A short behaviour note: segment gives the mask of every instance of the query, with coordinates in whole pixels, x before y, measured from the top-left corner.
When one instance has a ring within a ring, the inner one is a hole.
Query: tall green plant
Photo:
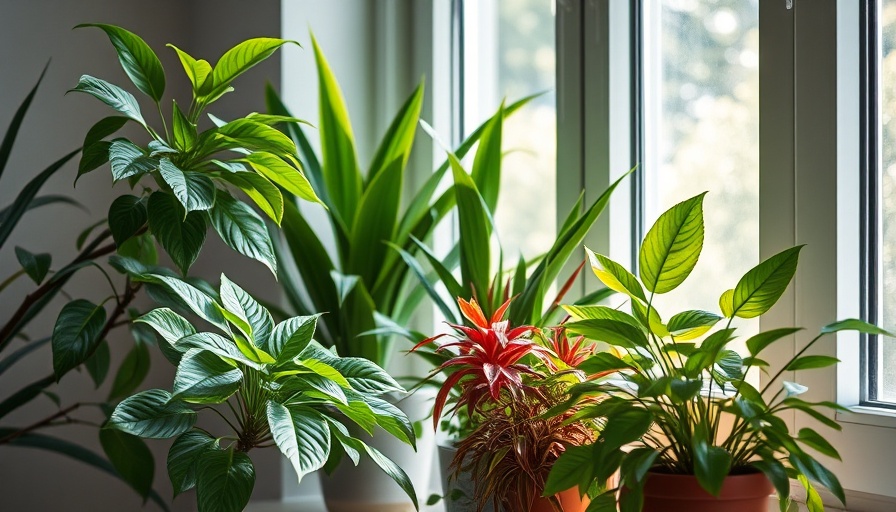
[[[287,122],[284,129],[297,143],[303,165],[313,189],[326,207],[326,215],[336,244],[332,251],[324,243],[326,234],[309,223],[304,214],[289,199],[285,203],[283,233],[286,245],[274,247],[280,260],[294,263],[298,276],[283,275],[282,280],[290,306],[297,315],[328,310],[322,322],[320,338],[325,345],[336,347],[340,354],[364,357],[384,366],[392,352],[392,336],[378,329],[386,323],[405,325],[424,296],[423,290],[413,290],[413,278],[394,247],[414,254],[419,249],[416,240],[426,239],[437,224],[455,205],[455,191],[450,189],[436,196],[439,185],[449,168],[448,162],[437,169],[401,208],[404,183],[423,102],[424,88],[422,82],[402,106],[384,135],[365,174],[358,161],[352,128],[341,90],[319,45],[312,39],[318,72],[319,93],[321,156],[314,152],[299,123]],[[500,148],[500,129],[493,128],[527,102],[528,97],[501,110],[488,122],[468,137],[456,151],[462,157],[479,141],[481,154],[485,148]],[[483,165],[475,170],[472,177],[482,189],[497,191],[501,168]],[[272,114],[289,117],[288,111],[273,90],[268,89],[268,109]]]
[[[685,310],[667,317],[654,306],[655,296],[676,290],[691,273],[701,255],[704,238],[703,193],[676,205],[661,215],[647,234],[639,250],[639,278],[604,255],[589,252],[593,271],[603,283],[628,297],[631,312],[600,306],[564,307],[574,320],[566,324],[569,331],[618,347],[623,357],[601,352],[582,362],[578,368],[593,374],[617,371],[618,379],[588,382],[570,387],[570,401],[554,409],[560,414],[585,400],[593,403],[582,407],[580,416],[599,419],[605,425],[596,443],[568,449],[556,463],[547,483],[546,494],[577,486],[584,494],[595,481],[603,486],[616,470],[620,470],[620,485],[626,489],[619,504],[623,512],[639,512],[650,470],[693,475],[705,490],[717,496],[727,475],[761,470],[777,489],[783,511],[788,509],[791,477],[805,486],[811,512],[824,510],[815,485],[826,487],[842,502],[846,502],[843,490],[836,476],[818,461],[813,452],[839,460],[838,451],[813,428],[803,428],[792,434],[781,416],[790,411],[802,413],[837,431],[841,426],[822,411],[844,410],[836,402],[808,402],[799,397],[809,389],[795,382],[777,380],[786,373],[836,365],[836,357],[808,353],[823,336],[846,330],[887,335],[886,331],[854,318],[826,325],[758,390],[746,378],[751,367],[769,371],[770,364],[761,357],[766,348],[802,330],[791,326],[764,331],[746,340],[747,357],[743,357],[729,346],[736,339],[735,318],[757,318],[770,310],[787,288],[796,272],[801,246],[791,247],[754,266],[720,297],[721,315],[703,310]],[[606,510],[615,509],[614,488],[595,500]],[[723,427],[723,414],[734,420],[730,427]],[[723,320],[724,328],[714,329]]]

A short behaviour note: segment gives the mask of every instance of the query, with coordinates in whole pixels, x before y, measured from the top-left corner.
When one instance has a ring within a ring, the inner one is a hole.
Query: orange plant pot
[[[562,512],[584,512],[590,503],[590,499],[586,496],[581,498],[577,487],[575,487],[554,495],[560,500]],[[539,498],[532,507],[530,512],[557,512],[549,499],[545,498]]]
[[[773,486],[762,472],[728,476],[724,481],[722,489],[718,497],[711,495],[701,487],[695,476],[657,473],[650,473],[644,487],[644,505],[641,512],[767,512],[769,498],[773,491]]]

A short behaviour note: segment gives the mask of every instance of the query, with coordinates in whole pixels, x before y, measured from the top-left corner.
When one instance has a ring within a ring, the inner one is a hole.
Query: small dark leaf
[[[124,195],[115,199],[110,206],[108,216],[108,220],[113,239],[117,246],[121,247],[123,243],[136,234],[139,229],[143,227],[147,220],[147,213],[145,202],[140,198],[130,195]]]
[[[100,120],[92,126],[85,137],[82,147],[88,148],[95,143],[100,141],[113,134],[124,126],[128,122],[129,118],[121,116],[110,116]]]
[[[184,219],[183,209],[178,201],[173,195],[157,191],[150,196],[148,207],[148,217],[150,229],[160,244],[166,251],[183,274],[186,274],[190,267],[196,259],[204,243],[207,231],[205,216],[199,212],[189,212]]]
[[[224,450],[205,450],[198,458],[196,465],[196,475],[197,503],[199,512],[241,512],[247,504],[253,490],[255,481],[255,474],[254,467],[248,455],[242,452],[237,452],[232,448]]]
[[[109,152],[113,143],[106,141],[97,141],[90,145],[84,147],[81,158],[79,162],[76,182],[81,176],[90,172],[100,167],[111,160]]]
[[[144,441],[137,437],[117,430],[107,429],[100,429],[99,434],[100,441],[104,451],[120,476],[126,482],[142,497],[146,499],[151,489],[154,476],[154,459],[152,454]]]
[[[93,355],[85,361],[84,365],[95,385],[95,389],[102,385],[110,369],[110,352],[107,341],[103,340],[97,347]]]
[[[84,362],[100,341],[99,336],[105,324],[106,318],[106,312],[102,306],[98,306],[84,299],[79,299],[66,304],[61,310],[54,327],[52,339],[53,355],[53,365],[57,380],[69,371]]]
[[[15,253],[18,260],[29,277],[37,284],[41,283],[49,270],[52,259],[49,253],[34,254],[20,247],[16,246]]]
[[[216,448],[216,440],[204,432],[196,430],[192,430],[181,434],[170,447],[167,459],[168,474],[171,481],[175,496],[194,487],[196,483],[196,462],[205,451]]]

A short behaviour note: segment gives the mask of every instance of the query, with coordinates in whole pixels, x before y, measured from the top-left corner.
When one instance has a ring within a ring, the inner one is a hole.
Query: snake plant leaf
[[[352,223],[351,244],[353,249],[349,257],[348,269],[350,273],[359,275],[364,283],[375,283],[378,277],[384,270],[384,263],[390,249],[387,243],[394,239],[402,193],[404,169],[402,159],[395,159],[389,163],[369,184],[364,191],[357,209],[356,217]]]
[[[618,263],[605,256],[595,252],[586,247],[585,250],[589,259],[590,265],[594,273],[602,283],[611,289],[638,299],[646,303],[647,300],[642,287],[635,276]]]
[[[169,392],[159,389],[150,389],[136,394],[125,399],[117,405],[110,418],[106,428],[114,428],[133,435],[146,438],[157,438],[161,439],[174,437],[190,429],[196,421],[196,413],[182,402],[174,400]]]
[[[172,132],[174,145],[182,151],[189,151],[194,147],[198,139],[198,135],[196,125],[189,120],[183,113],[174,100],[172,110]]]
[[[122,195],[114,200],[110,206],[108,214],[108,221],[111,232],[116,245],[120,247],[122,244],[133,236],[145,225],[148,219],[148,215],[146,205],[146,201],[142,198],[131,195]]]
[[[267,401],[267,417],[271,432],[278,447],[290,462],[295,470],[299,482],[305,476],[323,467],[329,457],[330,447],[330,429],[320,413],[308,406],[293,406],[288,408],[281,404],[273,401]]]
[[[355,211],[361,197],[362,179],[355,149],[354,137],[342,92],[329,65],[313,35],[311,35],[312,43],[319,76],[319,90],[320,120],[319,127],[322,152],[323,156],[322,175],[325,187],[329,191],[333,213],[351,230],[353,221],[356,217]]]
[[[96,305],[84,299],[78,299],[65,305],[60,312],[55,324],[51,343],[53,348],[53,368],[58,380],[69,371],[82,363],[91,355],[97,344],[101,341],[100,337],[106,321],[106,311],[101,305]]]
[[[283,236],[287,243],[306,290],[316,310],[333,312],[338,311],[338,294],[335,286],[329,274],[335,267],[327,251],[296,205],[290,201],[285,201],[284,208]],[[335,321],[330,319],[332,315],[324,316],[325,322]]]
[[[151,357],[147,344],[142,342],[137,341],[127,354],[119,367],[109,393],[108,401],[112,401],[122,398],[130,394],[141,385],[148,374],[151,363]]]
[[[207,227],[205,216],[200,212],[189,212],[184,217],[182,205],[172,194],[156,191],[149,198],[147,211],[150,230],[183,274],[186,274],[198,256],[207,235]]]
[[[145,127],[147,127],[146,121],[143,117],[138,103],[136,99],[132,94],[121,88],[115,85],[100,79],[87,75],[82,75],[77,86],[69,91],[83,92],[95,97],[115,110],[121,113]]]
[[[160,173],[165,182],[170,186],[175,196],[183,206],[186,213],[193,211],[208,210],[213,207],[215,200],[215,185],[208,177],[196,172],[183,171],[167,158],[161,158],[159,165]]]
[[[311,202],[322,203],[309,182],[302,172],[275,155],[264,151],[256,151],[246,156],[245,160],[261,175],[298,197]]]
[[[647,290],[659,294],[666,293],[674,289],[684,281],[696,265],[703,247],[704,227],[702,205],[706,192],[675,205],[660,216],[646,235],[639,252],[639,265],[642,282]]]
[[[246,71],[268,58],[279,48],[288,43],[299,44],[294,41],[272,38],[254,38],[242,42],[225,52],[215,65],[212,74],[212,89],[205,95],[213,100],[220,96],[230,85],[233,80]]]
[[[366,181],[369,186],[383,170],[390,166],[393,161],[399,160],[402,170],[406,167],[413,144],[424,98],[424,85],[422,81],[415,89],[399,110],[383,137],[373,157]]]
[[[173,388],[173,398],[191,403],[204,404],[215,404],[223,402],[236,392],[242,379],[242,371],[228,363],[212,352],[194,347],[186,352],[178,365]]]
[[[454,186],[458,210],[459,241],[461,256],[461,275],[464,286],[471,286],[477,297],[483,298],[488,297],[488,285],[491,276],[490,269],[490,249],[491,227],[488,211],[476,186],[472,179],[463,168],[457,158],[449,154],[454,180]]]
[[[246,453],[236,451],[232,447],[224,450],[212,449],[203,451],[199,456],[195,466],[198,512],[240,512],[247,506],[255,483],[255,471],[251,460]]]
[[[16,246],[15,251],[16,256],[20,264],[27,274],[38,286],[46,276],[51,266],[52,258],[49,253],[44,253],[34,254],[20,247]]]
[[[277,263],[269,233],[262,219],[246,204],[225,193],[217,193],[214,207],[210,210],[209,215],[212,225],[223,241],[230,247],[239,253],[263,263],[276,277],[277,273]]]
[[[436,291],[434,285],[426,275],[420,264],[413,255],[401,248],[395,244],[390,244],[391,247],[400,254],[402,259],[416,276],[430,297],[440,310],[446,319],[455,319],[459,318],[459,312],[451,308],[456,306],[449,306],[442,296]],[[424,252],[430,260],[440,279],[446,286],[452,295],[457,296],[451,291],[462,289],[456,281],[453,275],[442,264],[434,255],[430,259],[428,253]],[[445,277],[451,277],[446,281]]]
[[[502,103],[495,115],[486,122],[481,136],[478,149],[475,154],[471,172],[471,177],[478,189],[488,210],[494,213],[496,209],[501,181],[501,161],[503,157],[502,148],[502,135],[504,120],[504,104]]]
[[[104,452],[122,479],[127,483],[145,500],[152,488],[155,464],[153,455],[143,440],[138,437],[114,429],[100,429],[99,434],[100,442]]]
[[[91,27],[99,28],[107,34],[118,55],[122,68],[137,88],[156,102],[160,102],[165,90],[165,77],[163,68],[157,56],[144,40],[135,34],[120,27],[104,24],[81,24],[74,28]]]
[[[237,187],[253,200],[260,209],[280,227],[284,210],[284,200],[281,192],[274,184],[262,175],[251,171],[224,172],[217,177]]]
[[[191,430],[180,435],[170,447],[167,458],[167,466],[169,478],[171,482],[175,496],[194,487],[196,483],[196,465],[200,457],[205,451],[216,449],[217,440],[206,433],[198,430]]]
[[[37,81],[28,94],[17,109],[12,119],[0,145],[0,177],[3,174],[21,125],[40,84],[41,84],[49,65],[48,61]]]
[[[723,295],[723,302],[727,303],[722,312],[728,309],[726,315],[730,317],[753,318],[765,313],[773,306],[784,292],[795,274],[802,245],[785,250],[767,259],[747,272],[740,280],[730,295],[730,300]]]
[[[212,67],[208,62],[202,59],[198,60],[178,48],[172,44],[167,44],[167,46],[173,49],[176,53],[192,85],[194,97],[198,98],[208,91],[211,87],[211,83]]]

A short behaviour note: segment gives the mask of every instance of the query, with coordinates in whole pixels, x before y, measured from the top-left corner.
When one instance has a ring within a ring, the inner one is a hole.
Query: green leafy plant
[[[100,439],[106,458],[85,447],[44,432],[65,425],[95,425],[79,413],[92,408],[107,411],[119,399],[130,393],[141,384],[149,369],[149,351],[155,340],[135,326],[131,330],[135,341],[117,370],[110,365],[112,349],[105,339],[137,313],[131,306],[140,286],[128,280],[117,282],[111,278],[103,264],[107,256],[115,253],[114,233],[110,229],[94,230],[100,225],[94,225],[78,236],[76,256],[58,267],[50,253],[34,253],[22,247],[14,247],[16,257],[22,268],[0,281],[0,300],[9,307],[10,315],[0,327],[0,378],[4,379],[3,388],[12,391],[0,401],[0,445],[40,449],[66,456],[122,479],[145,499],[151,499],[167,511],[165,501],[152,489],[154,461],[147,447],[140,439],[117,432],[101,432]],[[47,180],[65,166],[78,152],[74,151],[55,162],[34,177],[20,190],[11,204],[0,210],[0,252],[4,249],[10,235],[26,213],[34,209],[56,204],[81,206],[66,195],[38,195]],[[84,298],[70,299],[58,311],[52,332],[40,331],[44,327],[32,325],[34,319],[57,308],[53,301],[61,294],[72,277],[90,270],[98,272],[109,283],[111,294],[99,303]],[[98,389],[113,374],[114,378],[108,396],[91,401],[64,403],[53,387],[73,370],[83,368]],[[41,349],[51,345],[53,372],[38,378],[21,387],[10,379],[8,372],[27,357],[44,354]],[[40,84],[40,79],[15,113],[0,147],[0,176],[5,169],[22,123]],[[45,417],[24,426],[11,425],[7,416],[25,406],[37,407],[43,399],[54,407]],[[25,276],[33,281],[35,287],[20,299],[10,296],[8,286]],[[146,261],[155,257],[154,251],[137,251],[139,235],[129,247]]]
[[[392,353],[393,331],[383,328],[389,325],[405,326],[425,295],[399,256],[415,255],[434,228],[456,204],[456,193],[452,187],[437,195],[438,188],[450,167],[448,162],[439,167],[406,202],[402,211],[402,192],[421,111],[424,90],[422,82],[402,106],[384,135],[365,175],[358,162],[352,128],[341,90],[319,46],[313,41],[319,84],[321,157],[315,153],[298,122],[286,123],[285,130],[297,143],[303,165],[313,189],[326,207],[326,213],[335,241],[334,251],[328,251],[321,240],[326,233],[311,226],[302,212],[287,200],[283,226],[285,246],[274,245],[280,261],[294,263],[298,276],[283,275],[282,280],[291,309],[299,315],[322,310],[333,313],[323,318],[320,339],[325,346],[335,346],[340,354],[364,357],[385,366]],[[526,98],[500,110],[467,138],[456,150],[460,158],[478,144],[477,160],[500,151],[502,120],[524,105],[531,98]],[[470,177],[480,189],[496,194],[500,179],[500,167],[484,163],[476,165]],[[268,89],[268,109],[272,114],[289,117],[288,111],[273,91]]]
[[[290,139],[270,125],[293,118],[254,113],[226,122],[208,114],[213,125],[200,132],[199,123],[205,110],[223,95],[233,90],[232,82],[247,70],[271,56],[278,49],[291,41],[273,38],[258,38],[245,41],[225,52],[214,66],[172,45],[192,86],[192,99],[185,111],[172,99],[170,119],[166,121],[162,106],[167,77],[157,56],[140,37],[120,27],[103,24],[85,24],[78,27],[96,27],[106,33],[117,53],[122,67],[137,89],[154,103],[162,126],[154,128],[145,117],[135,96],[121,87],[88,75],[82,76],[73,91],[91,95],[121,114],[102,119],[93,126],[85,137],[78,173],[78,178],[109,162],[114,182],[125,180],[140,194],[120,196],[110,207],[109,225],[118,246],[147,229],[185,275],[203,247],[209,223],[231,249],[266,265],[276,276],[277,264],[271,240],[262,218],[250,207],[234,197],[231,191],[242,191],[278,226],[283,218],[284,202],[280,187],[299,197],[313,201],[317,198],[295,159],[296,147]],[[106,141],[128,123],[136,123],[146,131],[149,140],[141,143],[121,137]]]
[[[356,464],[364,452],[403,488],[416,505],[416,497],[411,483],[404,471],[372,447],[351,436],[344,423],[347,418],[370,433],[378,426],[407,444],[415,445],[415,434],[410,421],[400,410],[378,397],[382,393],[404,391],[385,371],[363,358],[340,358],[312,340],[319,315],[288,318],[276,324],[267,309],[222,274],[219,294],[209,294],[170,274],[157,274],[130,261],[120,260],[134,279],[159,285],[181,306],[216,328],[219,332],[198,332],[189,321],[169,307],[157,308],[135,320],[152,328],[164,339],[177,370],[171,391],[160,389],[144,390],[120,402],[106,425],[107,430],[147,438],[176,438],[168,454],[168,470],[176,495],[195,486],[199,511],[229,512],[242,510],[249,500],[256,477],[248,451],[276,445],[291,462],[299,478],[320,468],[334,466],[346,455]],[[219,436],[194,425],[201,411],[216,415],[227,426],[228,433]]]
[[[733,318],[759,318],[777,302],[794,276],[802,246],[786,249],[755,266],[719,298],[722,315],[702,310],[686,310],[665,318],[654,306],[654,297],[675,290],[697,265],[704,241],[703,194],[679,203],[661,215],[645,237],[639,251],[639,279],[606,256],[589,251],[592,269],[603,283],[628,297],[631,313],[603,306],[565,307],[573,320],[566,324],[569,331],[615,346],[624,356],[598,352],[578,366],[588,372],[618,372],[618,379],[588,382],[571,387],[569,400],[553,409],[560,414],[584,400],[597,402],[581,407],[580,416],[600,419],[605,424],[596,443],[568,449],[557,461],[547,483],[547,494],[577,485],[583,493],[595,482],[604,484],[617,469],[625,489],[619,505],[623,512],[641,510],[644,486],[652,471],[694,475],[704,490],[717,496],[727,475],[762,471],[776,487],[783,511],[789,504],[790,478],[798,479],[807,490],[810,511],[824,510],[814,485],[826,486],[842,503],[846,499],[836,476],[819,462],[811,452],[839,459],[837,451],[819,432],[807,427],[792,435],[781,415],[792,411],[804,413],[836,431],[841,427],[822,411],[844,409],[834,402],[809,402],[798,397],[808,389],[799,383],[777,380],[786,372],[828,367],[839,362],[834,357],[807,354],[823,336],[845,330],[886,334],[882,329],[853,318],[827,325],[775,373],[760,390],[746,378],[750,368],[769,369],[770,364],[762,359],[763,350],[801,330],[792,326],[762,332],[746,340],[747,357],[743,357],[729,346],[736,337]],[[597,499],[615,511],[614,487]],[[723,417],[729,418],[731,427],[724,427]],[[713,329],[724,320],[725,328]]]

